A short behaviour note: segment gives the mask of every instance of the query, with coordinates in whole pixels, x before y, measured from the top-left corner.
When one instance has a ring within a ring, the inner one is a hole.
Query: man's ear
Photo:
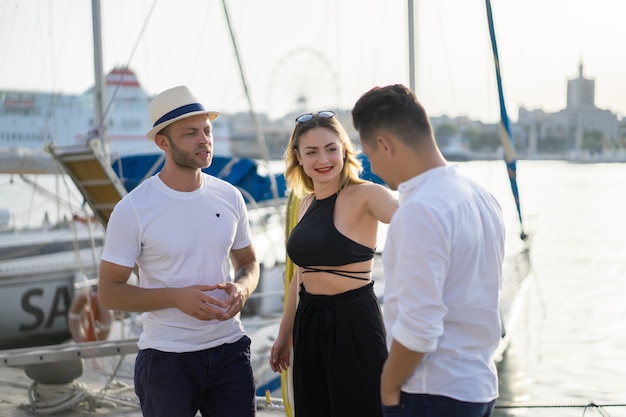
[[[389,154],[393,154],[395,147],[393,142],[388,136],[384,135],[378,135],[376,138],[377,146],[382,148],[384,152]]]
[[[167,136],[162,134],[156,134],[155,137],[154,141],[157,146],[161,149],[164,150],[168,148],[169,148],[169,140]]]

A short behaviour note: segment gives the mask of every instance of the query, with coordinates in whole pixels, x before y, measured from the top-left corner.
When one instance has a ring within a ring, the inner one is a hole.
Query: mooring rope
[[[564,404],[544,405],[503,405],[499,404],[495,406],[495,409],[544,409],[567,408],[582,408],[583,412],[582,416],[584,417],[587,412],[592,409],[598,411],[602,416],[609,417],[610,415],[603,408],[618,407],[626,407],[626,404],[595,404],[593,401],[585,405]]]

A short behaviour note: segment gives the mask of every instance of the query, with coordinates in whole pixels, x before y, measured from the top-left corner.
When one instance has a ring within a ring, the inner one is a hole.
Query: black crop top
[[[327,198],[320,200],[314,198],[309,208],[290,234],[286,247],[289,257],[295,264],[305,268],[304,273],[324,271],[352,278],[368,280],[370,278],[361,278],[345,274],[367,274],[371,271],[345,272],[329,269],[322,269],[310,268],[310,266],[340,266],[373,259],[375,250],[358,243],[340,233],[334,225],[334,210],[337,193]]]

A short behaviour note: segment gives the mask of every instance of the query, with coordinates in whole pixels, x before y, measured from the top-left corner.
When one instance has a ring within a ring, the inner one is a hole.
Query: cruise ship
[[[95,106],[94,89],[90,88],[82,94],[66,94],[50,92],[11,90],[0,90],[0,173],[40,173],[55,172],[55,166],[51,157],[45,152],[45,148],[52,143],[57,146],[66,146],[84,144],[93,134],[95,126]],[[107,122],[106,134],[111,157],[127,155],[158,152],[158,148],[146,139],[145,134],[152,128],[149,117],[149,105],[152,98],[141,86],[135,72],[126,68],[114,68],[105,77],[107,103],[112,103],[104,110]],[[214,124],[214,145],[215,155],[230,156],[230,131],[226,116],[217,119]]]

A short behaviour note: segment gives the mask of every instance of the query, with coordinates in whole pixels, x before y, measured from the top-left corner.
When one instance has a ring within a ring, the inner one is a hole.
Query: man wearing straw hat
[[[144,416],[195,416],[199,410],[203,416],[255,416],[253,373],[250,364],[250,340],[245,334],[239,315],[244,303],[258,284],[259,268],[252,242],[245,203],[240,192],[229,183],[204,173],[200,170],[211,165],[213,149],[212,123],[221,113],[206,110],[186,86],[179,86],[165,91],[155,97],[150,106],[153,127],[146,135],[165,153],[165,162],[161,171],[135,188],[116,205],[108,224],[106,242],[101,261],[98,294],[106,308],[142,313],[143,330],[138,343],[140,349],[135,364],[135,388]],[[135,263],[139,268],[139,287],[127,283]],[[235,277],[230,277],[231,261]]]

